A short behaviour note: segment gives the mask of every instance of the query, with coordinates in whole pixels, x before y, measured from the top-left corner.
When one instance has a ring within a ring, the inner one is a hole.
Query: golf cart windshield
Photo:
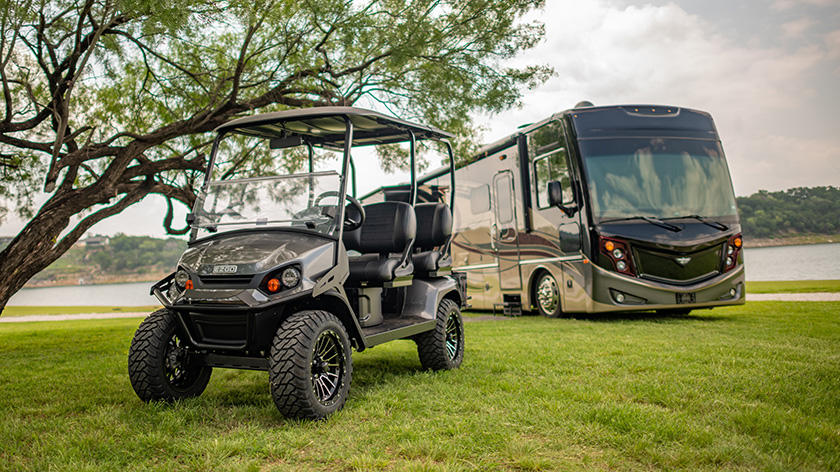
[[[194,226],[211,231],[266,227],[291,227],[332,235],[336,229],[335,219],[338,213],[338,197],[341,179],[337,172],[320,172],[293,175],[209,182],[200,197],[200,202],[194,215]]]
[[[408,142],[410,146],[409,158],[413,185],[415,181],[414,144],[416,140],[447,140],[452,134],[370,111],[351,107],[320,107],[276,112],[239,118],[226,123],[216,129],[217,135],[205,175],[206,179],[193,210],[191,240],[196,238],[198,230],[216,231],[277,226],[294,228],[339,237],[350,222],[360,226],[363,217],[345,221],[345,204],[350,200],[361,212],[361,205],[347,194],[355,178],[350,152],[352,147],[389,145]],[[335,155],[335,170],[314,173],[316,159],[322,165],[331,153]],[[451,160],[451,147],[447,144]]]

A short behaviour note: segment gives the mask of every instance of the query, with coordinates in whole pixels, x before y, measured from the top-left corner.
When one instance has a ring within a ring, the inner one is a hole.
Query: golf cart
[[[144,401],[172,401],[202,394],[215,367],[268,371],[272,398],[280,412],[287,417],[318,419],[339,411],[347,400],[352,374],[351,346],[358,351],[393,340],[412,339],[416,343],[422,367],[430,370],[457,369],[464,356],[464,333],[460,309],[465,306],[465,277],[451,271],[450,243],[452,230],[451,202],[416,204],[415,142],[429,139],[443,143],[454,166],[449,133],[353,107],[324,107],[270,113],[236,119],[218,127],[203,186],[188,220],[191,226],[190,242],[175,272],[153,286],[151,291],[164,307],[148,316],[137,329],[129,350],[128,372],[134,392]],[[413,190],[408,202],[384,202],[363,206],[347,192],[356,190],[351,147],[390,145],[408,142]],[[218,177],[220,163],[258,156],[278,160],[285,151],[308,157],[308,172],[249,178]],[[322,153],[333,151],[339,158],[339,171],[314,171],[315,148]]]

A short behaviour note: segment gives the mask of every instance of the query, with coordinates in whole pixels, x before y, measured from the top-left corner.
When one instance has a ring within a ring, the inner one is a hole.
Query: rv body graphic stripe
[[[581,255],[577,255],[573,256],[568,256],[547,258],[526,260],[518,262],[521,265],[525,265],[546,263],[576,261],[582,260],[585,258]]]
[[[498,263],[492,263],[488,264],[481,264],[469,266],[454,267],[453,270],[472,270],[485,269],[496,268],[498,267]]]

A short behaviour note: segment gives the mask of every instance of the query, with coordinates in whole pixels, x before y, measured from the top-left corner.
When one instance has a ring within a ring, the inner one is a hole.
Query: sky
[[[648,104],[688,107],[707,111],[713,116],[728,160],[736,195],[747,196],[760,190],[777,191],[795,187],[840,186],[840,54],[840,0],[671,0],[547,0],[545,8],[526,17],[546,24],[545,41],[509,62],[515,66],[549,64],[557,74],[537,89],[524,91],[521,107],[492,116],[477,116],[475,121],[486,127],[485,142],[492,142],[514,132],[520,125],[535,122],[587,100],[597,105]],[[112,235],[118,233],[164,237],[162,222],[166,202],[154,196],[95,226],[89,233]],[[391,176],[366,172],[359,184],[360,194],[386,183],[406,180],[403,175]],[[0,236],[11,236],[21,229],[22,223],[9,219],[0,229]],[[183,209],[175,221],[182,221],[187,211]]]

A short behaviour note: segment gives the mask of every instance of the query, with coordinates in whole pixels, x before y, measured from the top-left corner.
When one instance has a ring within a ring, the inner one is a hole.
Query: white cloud
[[[785,23],[781,25],[784,36],[792,39],[803,38],[807,32],[817,24],[816,20],[809,18],[802,18]]]
[[[785,11],[803,5],[807,5],[821,7],[837,6],[839,2],[836,0],[777,0],[771,5],[771,9],[778,11]]]
[[[837,60],[836,59],[840,58],[840,30],[834,30],[824,35],[823,38],[826,45],[828,58]]]
[[[740,154],[729,159],[752,163],[768,161],[766,166],[750,166],[750,172],[733,172],[737,191],[741,194],[761,189],[761,183],[778,180],[774,174],[784,167],[771,160],[790,158],[778,152],[766,152],[766,141],[792,141],[782,123],[818,93],[810,81],[827,57],[827,49],[821,45],[808,45],[795,50],[763,46],[759,43],[740,44],[713,24],[672,4],[623,7],[615,1],[603,0],[580,2],[569,0],[549,0],[541,19],[547,26],[546,42],[517,60],[517,65],[549,62],[558,74],[542,87],[525,95],[523,108],[494,118],[490,140],[497,139],[514,131],[518,125],[536,121],[573,106],[578,100],[587,99],[596,104],[642,103],[684,106],[709,111],[715,118],[726,149],[736,149]],[[820,178],[820,173],[837,169],[823,162],[809,169],[800,162],[800,172],[777,174],[790,183],[778,182],[779,187],[811,185]],[[840,157],[837,138],[832,138],[825,148]],[[805,19],[801,24],[788,26],[791,35],[810,25]],[[840,44],[839,34],[826,36],[826,40]],[[804,158],[813,159],[816,153],[808,153]]]

